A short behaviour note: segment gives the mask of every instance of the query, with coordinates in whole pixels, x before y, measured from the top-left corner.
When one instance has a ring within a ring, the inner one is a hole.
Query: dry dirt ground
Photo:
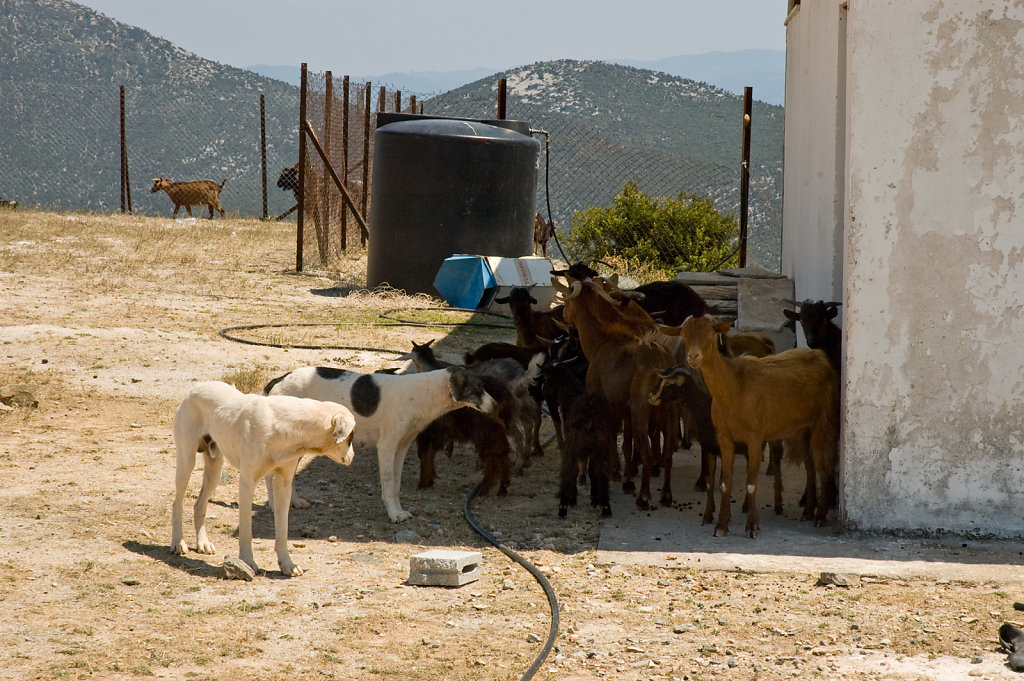
[[[469,316],[430,310],[438,301],[356,291],[341,281],[293,272],[293,224],[67,215],[20,211],[0,213],[0,385],[27,384],[39,404],[0,412],[0,679],[120,678],[229,679],[519,679],[544,647],[551,619],[545,594],[530,574],[473,532],[461,513],[468,492],[481,475],[472,456],[463,450],[438,463],[442,479],[433,490],[417,491],[417,457],[407,458],[401,499],[415,517],[398,527],[388,521],[381,501],[374,454],[360,449],[350,469],[322,459],[305,463],[296,487],[314,506],[290,513],[291,553],[306,573],[284,579],[275,565],[271,516],[259,495],[255,512],[256,559],[266,571],[250,583],[221,578],[223,556],[237,554],[237,476],[228,470],[208,513],[217,555],[172,556],[168,551],[174,464],[170,421],[183,392],[192,381],[221,378],[257,391],[268,378],[300,365],[329,364],[371,369],[395,365],[397,353],[431,338],[448,359],[486,340],[512,340],[510,329],[379,325],[381,310],[399,309],[397,317],[432,322],[469,320]],[[760,573],[614,564],[597,560],[601,521],[588,505],[573,509],[565,521],[555,517],[556,446],[513,481],[508,497],[477,499],[471,508],[482,525],[513,546],[549,578],[561,608],[557,642],[535,675],[544,679],[989,679],[1013,677],[995,643],[999,623],[1021,620],[1012,603],[1021,598],[1019,570],[1007,569],[1006,579],[979,581],[892,579],[862,580],[847,588],[817,586],[818,573],[794,561],[788,570]],[[410,557],[432,547],[482,552],[481,579],[461,588],[418,587],[407,584]],[[218,336],[218,330],[245,324],[314,324],[237,332],[264,345],[244,344]],[[331,345],[321,350],[272,347],[268,344]],[[633,503],[616,489],[613,505]]]

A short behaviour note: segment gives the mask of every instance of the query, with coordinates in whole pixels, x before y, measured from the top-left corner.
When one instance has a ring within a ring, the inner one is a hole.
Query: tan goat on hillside
[[[213,180],[201,180],[182,182],[175,182],[162,177],[153,178],[152,194],[161,190],[165,191],[174,204],[174,211],[171,218],[176,218],[179,208],[184,205],[188,215],[192,217],[191,206],[199,206],[206,205],[209,210],[209,219],[213,218],[215,208],[223,218],[224,211],[219,202],[219,195],[227,180],[225,178],[219,185]]]

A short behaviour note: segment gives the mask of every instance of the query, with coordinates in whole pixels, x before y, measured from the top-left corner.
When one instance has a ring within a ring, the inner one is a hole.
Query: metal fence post
[[[744,109],[742,131],[741,156],[740,221],[739,268],[746,267],[746,262],[748,235],[748,204],[750,173],[751,114],[752,110],[752,87],[748,86],[744,88]]]

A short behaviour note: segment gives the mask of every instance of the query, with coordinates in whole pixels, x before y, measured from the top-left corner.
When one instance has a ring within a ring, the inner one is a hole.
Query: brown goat
[[[686,344],[688,365],[701,371],[712,399],[711,413],[721,453],[721,506],[714,536],[728,535],[736,442],[746,442],[748,452],[747,486],[744,505],[747,510],[746,534],[753,538],[759,533],[759,512],[756,500],[757,482],[763,444],[767,440],[785,440],[789,455],[802,456],[807,469],[808,483],[804,517],[813,517],[816,525],[823,523],[834,500],[834,479],[837,461],[838,401],[838,379],[825,354],[819,350],[799,348],[762,358],[748,356],[728,357],[720,351],[718,336],[727,332],[730,326],[710,316],[688,318],[680,327],[680,334]],[[713,516],[713,494],[709,494],[706,518]]]
[[[516,344],[522,347],[539,351],[546,351],[552,340],[564,332],[564,312],[562,306],[557,306],[549,310],[543,311],[534,310],[531,306],[538,303],[531,293],[529,287],[513,287],[507,296],[495,298],[494,303],[509,305],[517,334]]]
[[[161,190],[165,191],[174,204],[172,218],[176,218],[178,212],[181,206],[185,206],[188,215],[192,217],[191,206],[199,206],[206,205],[209,210],[209,219],[213,218],[215,208],[223,218],[225,212],[219,201],[219,195],[227,180],[226,178],[219,185],[213,180],[200,180],[184,182],[174,182],[162,177],[153,178],[152,194]]]
[[[650,508],[650,480],[653,464],[648,433],[652,409],[648,399],[658,380],[658,372],[672,364],[672,357],[666,349],[649,339],[656,333],[657,326],[649,316],[638,322],[619,313],[618,302],[611,298],[600,284],[590,279],[573,281],[565,296],[564,320],[577,329],[584,354],[589,362],[586,384],[588,389],[603,394],[619,418],[625,418],[624,449],[629,445],[632,455],[627,457],[623,489],[631,489],[636,460],[641,463],[641,481],[637,491],[636,506],[641,509]],[[668,506],[672,503],[669,459],[665,466],[661,503]]]
[[[541,256],[546,256],[547,243],[553,235],[556,228],[555,222],[544,219],[538,211],[535,215],[534,232],[534,255],[539,251]]]

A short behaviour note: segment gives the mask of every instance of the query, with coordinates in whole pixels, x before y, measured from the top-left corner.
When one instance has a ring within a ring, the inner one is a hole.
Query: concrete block
[[[785,325],[788,321],[782,310],[793,307],[784,301],[794,299],[794,282],[787,278],[743,278],[739,279],[737,292],[738,306],[738,316],[736,326],[738,330],[760,332],[772,337],[779,352],[795,347],[795,333]]]
[[[479,579],[480,573],[479,567],[483,554],[476,552],[435,549],[412,556],[410,560],[410,572],[409,583],[415,585],[440,586],[461,586]]]

